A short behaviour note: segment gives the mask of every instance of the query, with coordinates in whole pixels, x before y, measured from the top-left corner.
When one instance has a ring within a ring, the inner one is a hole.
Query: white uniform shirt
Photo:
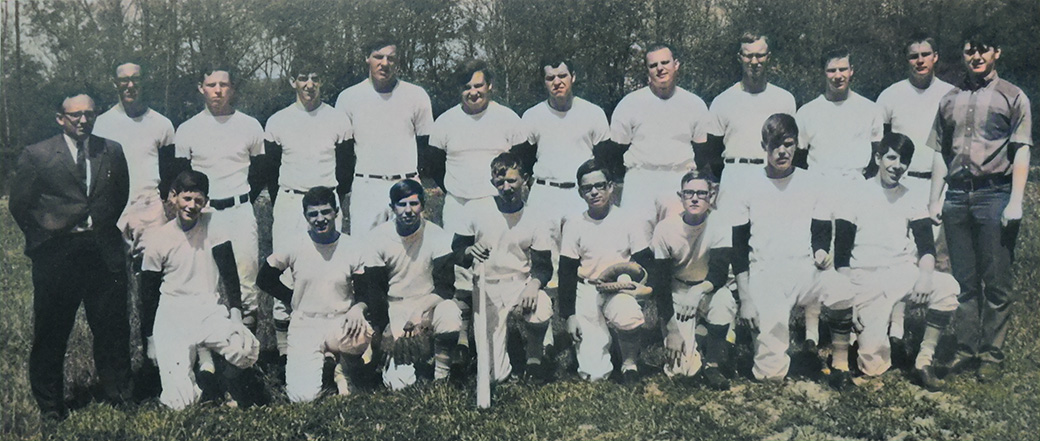
[[[560,112],[549,106],[548,101],[543,101],[524,112],[522,119],[530,131],[528,142],[538,145],[537,156],[533,171],[534,177],[555,182],[574,182],[575,172],[580,165],[593,157],[593,146],[609,138],[609,125],[603,109],[579,97],[574,97],[572,106],[567,112]]]
[[[434,288],[432,263],[434,259],[451,253],[452,236],[433,223],[423,220],[420,228],[410,236],[402,237],[396,232],[396,224],[392,221],[383,223],[368,233],[368,250],[364,266],[376,267],[385,266],[389,273],[389,296],[400,298],[411,298],[423,296],[433,293]]]
[[[784,89],[769,83],[762,92],[753,94],[745,91],[742,84],[738,82],[720,94],[712,101],[706,131],[709,134],[723,137],[725,149],[722,155],[725,158],[738,158],[765,159],[767,155],[761,145],[762,139],[761,133],[763,125],[767,118],[775,113],[795,114],[797,107],[793,95]]]
[[[922,90],[914,86],[907,80],[900,81],[886,88],[880,95],[877,102],[883,109],[883,122],[891,124],[893,132],[906,135],[914,143],[915,149],[909,169],[916,172],[930,172],[935,151],[926,146],[938,109],[939,102],[946,93],[952,90],[954,86],[934,77],[928,88]]]
[[[623,157],[626,167],[649,166],[660,166],[677,168],[693,163],[692,143],[705,141],[705,124],[708,118],[708,109],[703,100],[691,92],[677,87],[673,96],[666,100],[659,99],[648,86],[626,95],[620,102],[613,113],[611,124],[611,139],[620,144],[632,144]]]
[[[294,282],[292,304],[292,310],[308,313],[326,313],[347,311],[352,305],[354,300],[352,277],[364,272],[364,250],[358,241],[346,235],[341,235],[339,239],[329,244],[321,244],[308,240],[300,241],[288,252],[271,254],[267,260],[268,264],[280,270],[291,269]]]
[[[528,131],[519,117],[510,109],[492,101],[484,111],[474,115],[466,114],[458,104],[438,117],[434,123],[429,142],[432,146],[446,151],[445,185],[449,193],[462,198],[473,199],[496,195],[497,191],[490,182],[490,163],[498,154],[508,151],[515,145],[521,144],[527,141]]]
[[[730,235],[731,230],[730,226],[714,219],[722,219],[710,216],[704,222],[695,226],[687,224],[679,214],[662,220],[655,228],[651,244],[656,259],[672,259],[674,263],[674,272],[673,277],[688,282],[695,282],[702,281],[707,277],[709,260],[708,255],[710,248],[731,247]]]
[[[206,109],[177,127],[175,138],[176,157],[191,159],[192,169],[205,173],[210,180],[210,199],[220,199],[238,196],[249,192],[248,173],[250,157],[264,154],[264,131],[256,119],[237,110],[231,115],[215,117]]]
[[[808,159],[809,168],[819,173],[837,172],[845,174],[864,168],[872,156],[872,142],[879,142],[883,136],[883,119],[881,107],[851,90],[848,98],[840,102],[831,102],[821,95],[798,110],[796,117],[802,147],[809,146]]]
[[[632,216],[622,208],[613,207],[607,216],[599,221],[589,217],[586,211],[569,215],[565,218],[559,255],[579,260],[578,276],[587,280],[597,279],[602,271],[614,264],[629,261],[633,254],[649,247],[645,237],[640,219]]]
[[[135,118],[130,118],[120,103],[98,117],[92,134],[118,142],[122,147],[128,164],[130,185],[130,202],[140,195],[151,193],[158,194],[158,186],[160,181],[159,168],[159,148],[174,144],[174,128],[170,120],[152,109],[148,109],[141,115]]]
[[[334,146],[351,138],[352,132],[350,120],[341,112],[323,103],[313,111],[308,112],[298,101],[271,116],[268,121],[265,133],[265,140],[281,145],[282,153],[278,184],[284,189],[306,191],[317,186],[335,187],[337,183],[335,172],[336,159]]]
[[[831,212],[821,202],[822,196],[820,191],[822,179],[813,172],[799,169],[783,179],[771,179],[767,177],[764,168],[759,174],[749,175],[749,181],[739,189],[732,200],[734,212],[732,220],[733,226],[751,222],[750,263],[784,260],[801,260],[812,263],[811,234],[811,219],[831,220]]]
[[[426,91],[417,85],[399,80],[390,93],[377,93],[369,78],[339,93],[335,108],[347,114],[352,124],[357,159],[356,172],[367,174],[390,175],[411,173],[417,171],[417,154],[416,137],[429,135],[433,122],[431,101]]]
[[[856,268],[890,267],[904,263],[917,264],[917,247],[908,223],[929,217],[925,198],[913,193],[910,188],[901,184],[892,189],[882,188],[876,177],[857,182],[843,207],[835,214],[837,218],[853,222],[857,228],[850,266]]]
[[[219,273],[212,251],[213,247],[227,241],[228,238],[220,236],[209,228],[213,213],[203,212],[194,227],[184,232],[176,219],[156,228],[146,230],[143,240],[147,245],[144,249],[142,264],[142,270],[162,273],[161,295],[178,297],[195,296],[202,298],[211,298],[215,303],[219,298],[218,288]]]
[[[519,274],[529,275],[531,268],[531,250],[549,251],[552,247],[548,222],[529,210],[522,209],[514,213],[501,213],[494,204],[479,206],[469,217],[457,233],[462,236],[472,236],[479,243],[491,249],[490,255],[485,265],[485,277],[489,279],[501,279]]]

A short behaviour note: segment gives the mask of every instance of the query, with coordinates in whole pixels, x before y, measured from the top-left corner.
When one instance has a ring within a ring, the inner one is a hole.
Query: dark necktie
[[[86,140],[79,140],[76,145],[77,147],[77,155],[76,160],[77,166],[77,170],[79,174],[79,178],[85,182],[87,177],[87,155]]]

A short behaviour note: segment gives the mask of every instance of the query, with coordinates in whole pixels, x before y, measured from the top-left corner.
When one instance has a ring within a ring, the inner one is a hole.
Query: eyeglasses
[[[981,55],[991,51],[993,49],[987,46],[983,46],[975,46],[964,50],[963,52],[965,56],[973,56],[977,53]]]
[[[688,200],[692,200],[695,198],[706,199],[710,196],[711,192],[706,190],[681,190],[680,193],[682,198]]]
[[[907,59],[912,61],[921,58],[925,58],[929,57],[933,55],[933,52],[923,52],[919,53],[914,53],[907,55]]]
[[[603,181],[590,184],[584,184],[579,186],[579,191],[584,194],[590,192],[594,189],[601,191],[605,191],[609,183],[608,181]]]
[[[760,61],[765,59],[769,57],[770,52],[765,52],[761,53],[742,53],[740,54],[743,59],[750,61],[756,59]]]
[[[71,120],[77,120],[83,118],[89,119],[93,119],[96,115],[96,111],[80,111],[76,112],[63,112],[64,115]]]

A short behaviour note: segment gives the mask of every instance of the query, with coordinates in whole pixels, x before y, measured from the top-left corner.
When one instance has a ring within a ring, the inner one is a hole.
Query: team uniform
[[[779,179],[768,179],[764,169],[733,198],[734,208],[733,221],[734,273],[748,272],[748,290],[746,294],[757,310],[760,330],[756,337],[753,373],[756,379],[781,379],[786,376],[790,365],[790,357],[787,353],[790,341],[789,321],[793,308],[821,305],[832,310],[850,309],[853,302],[853,287],[847,278],[832,270],[820,271],[814,265],[811,235],[813,219],[830,222],[832,213],[821,201],[820,190],[822,184],[819,175],[797,169],[789,176]],[[750,224],[750,237],[745,245],[738,243],[737,227]],[[739,261],[745,259],[748,268],[741,268]],[[828,248],[830,240],[829,234],[826,240]]]
[[[181,409],[200,400],[202,391],[196,384],[194,370],[198,349],[211,349],[239,368],[247,368],[255,362],[259,353],[259,341],[244,327],[235,325],[230,318],[228,308],[218,303],[219,297],[218,289],[219,275],[217,263],[213,254],[213,248],[227,242],[228,238],[214,225],[215,213],[203,212],[193,227],[185,232],[178,221],[173,221],[147,232],[148,247],[144,250],[142,270],[161,273],[160,295],[154,319],[153,336],[162,387],[160,401],[170,408]],[[235,299],[230,299],[231,306],[236,308]]]
[[[717,348],[712,346],[724,341],[730,325],[736,317],[737,305],[733,293],[724,286],[727,280],[728,260],[723,258],[726,249],[731,246],[730,225],[712,215],[696,226],[685,223],[681,214],[671,216],[661,221],[655,228],[651,244],[656,262],[655,267],[668,266],[659,270],[664,270],[670,280],[662,280],[660,289],[656,285],[654,295],[664,300],[689,305],[698,305],[699,315],[704,316],[709,338],[717,341],[706,343],[704,358],[708,362],[716,365],[721,362]],[[664,371],[667,376],[694,376],[702,366],[701,355],[698,351],[695,332],[698,324],[697,318],[679,322],[671,305],[664,305],[671,313],[669,317],[661,317],[667,321],[665,338],[680,341],[682,346],[682,356],[677,363],[666,365]],[[707,294],[693,288],[705,281],[711,282],[717,289]],[[723,262],[716,262],[710,267],[710,256]]]
[[[627,169],[621,203],[629,212],[642,217],[645,224],[641,229],[649,240],[654,225],[662,218],[681,212],[681,205],[671,196],[684,173],[695,168],[692,146],[693,142],[704,142],[708,109],[704,101],[693,93],[677,87],[673,96],[663,100],[654,95],[649,87],[644,87],[625,96],[614,111],[610,127],[612,140],[619,144],[631,144],[624,156],[624,163]],[[657,200],[675,202],[666,205],[666,211],[655,213]]]
[[[874,178],[858,182],[849,195],[849,202],[835,214],[838,219],[853,224],[847,229],[839,228],[835,243],[835,267],[850,267],[850,280],[858,287],[857,310],[863,329],[859,334],[858,366],[865,375],[881,375],[891,366],[891,350],[888,338],[888,323],[895,304],[908,298],[919,276],[918,259],[925,254],[934,254],[934,245],[931,241],[930,220],[926,205],[913,189],[901,184],[891,189],[883,188]],[[927,303],[929,322],[938,321],[939,329],[945,327],[958,305],[957,296],[961,288],[950,274],[935,272]],[[929,349],[923,347],[917,361],[917,368],[930,364],[935,347],[934,340]],[[838,244],[851,243],[852,247],[846,251]],[[928,237],[915,237],[918,228]],[[851,238],[842,238],[844,230],[852,234]]]
[[[390,187],[400,179],[417,177],[418,158],[416,137],[429,135],[434,122],[431,101],[425,90],[414,84],[399,80],[392,91],[385,93],[377,92],[369,78],[339,93],[335,108],[347,114],[352,126],[357,160],[349,205],[350,233],[357,235],[368,231],[391,217],[386,200]]]
[[[474,320],[486,320],[490,336],[492,375],[493,381],[502,381],[509,377],[512,369],[506,348],[507,320],[510,312],[517,308],[522,292],[531,278],[540,280],[543,287],[548,283],[552,272],[551,260],[537,261],[533,254],[539,251],[549,253],[553,245],[546,221],[542,220],[529,208],[525,207],[513,213],[504,213],[497,209],[474,211],[456,234],[457,252],[461,253],[470,244],[479,243],[490,249],[490,256],[483,262],[485,297],[487,301],[483,318],[478,313]],[[553,311],[551,300],[544,290],[539,290],[535,311],[523,314],[523,319],[530,329],[537,329],[539,335],[529,335],[529,349],[533,346],[540,348]],[[540,357],[542,353],[533,353],[529,350],[528,357]]]
[[[159,189],[160,178],[159,167],[159,148],[174,144],[174,128],[169,119],[149,108],[141,116],[130,118],[120,102],[106,112],[97,117],[93,134],[116,141],[121,145],[128,164],[130,184],[130,199],[117,224],[120,229],[125,231],[129,228],[138,237],[146,229],[163,224],[167,221]]]
[[[373,334],[372,328],[367,326],[362,334],[354,338],[348,336],[344,327],[346,315],[355,302],[353,277],[364,272],[364,250],[361,242],[343,234],[336,241],[326,244],[318,243],[308,239],[284,250],[272,253],[267,260],[267,264],[279,271],[291,270],[294,283],[291,309],[292,315],[288,331],[288,343],[286,373],[286,391],[291,402],[312,401],[320,394],[322,383],[321,375],[326,353],[360,355],[367,350]]]
[[[248,195],[250,189],[247,180],[250,158],[264,154],[264,131],[257,120],[239,111],[227,116],[215,116],[205,109],[178,127],[175,136],[175,148],[177,157],[190,159],[192,168],[207,175],[210,180],[210,206],[213,210],[211,228],[215,234],[228,237],[233,246],[241,285],[244,315],[251,315],[257,308],[259,291],[255,282],[258,270],[259,258],[257,222]]]
[[[385,272],[389,284],[387,317],[373,320],[377,328],[384,327],[384,341],[400,339],[404,334],[404,326],[417,307],[427,301],[436,300],[436,306],[427,311],[422,320],[431,326],[434,334],[435,346],[443,340],[451,340],[451,346],[456,343],[462,323],[462,313],[456,302],[452,301],[454,273],[451,268],[454,262],[451,249],[452,237],[441,228],[423,219],[422,224],[417,231],[406,237],[399,236],[394,222],[386,222],[373,229],[367,237],[367,255],[365,259],[366,272],[376,274]],[[392,390],[398,390],[415,383],[416,379],[414,366],[398,364],[391,357],[384,366],[383,383]],[[435,378],[447,377],[447,362],[438,358],[435,368]]]
[[[799,144],[801,148],[808,148],[808,168],[834,183],[836,192],[851,183],[860,180],[864,166],[872,157],[872,142],[880,142],[883,136],[883,114],[880,106],[855,92],[849,91],[848,99],[837,102],[828,101],[823,94],[801,107],[796,114],[800,137]]]
[[[593,157],[593,146],[609,139],[609,125],[604,111],[598,106],[579,97],[574,97],[571,108],[564,112],[553,109],[547,101],[543,101],[524,112],[522,119],[530,131],[528,138],[528,143],[538,146],[533,171],[533,183],[528,198],[527,210],[551,220],[553,242],[559,243],[563,218],[577,209],[570,208],[583,206],[584,202],[577,193],[573,174],[581,164]]]
[[[585,212],[569,214],[564,221],[560,256],[576,260],[580,263],[577,272],[578,281],[573,299],[568,299],[562,291],[565,275],[561,273],[560,314],[564,319],[576,314],[582,338],[577,347],[578,372],[584,379],[597,380],[605,378],[613,369],[609,352],[611,341],[611,329],[622,331],[634,331],[646,322],[642,307],[633,296],[625,294],[601,295],[591,281],[597,279],[604,270],[614,264],[628,262],[634,254],[648,248],[649,244],[642,228],[642,218],[633,217],[625,208],[612,208],[605,218],[598,220],[592,218]]]

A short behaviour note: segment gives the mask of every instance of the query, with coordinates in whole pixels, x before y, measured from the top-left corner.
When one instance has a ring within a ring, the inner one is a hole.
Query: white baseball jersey
[[[144,240],[147,244],[143,251],[142,270],[162,273],[161,295],[171,297],[184,297],[197,296],[201,298],[212,298],[214,304],[218,299],[219,272],[211,248],[229,240],[210,227],[212,213],[203,212],[196,224],[191,229],[184,231],[176,220],[146,231]]]
[[[445,185],[449,193],[467,199],[473,199],[496,195],[498,191],[491,185],[489,177],[490,163],[498,154],[509,151],[511,147],[527,141],[528,131],[519,117],[510,109],[492,101],[484,111],[474,115],[466,114],[458,104],[438,117],[434,123],[429,142],[432,146],[446,151]]]
[[[353,276],[364,272],[364,251],[360,242],[346,235],[341,235],[339,239],[329,244],[316,243],[311,240],[302,241],[286,252],[275,252],[266,259],[269,265],[279,270],[291,269],[294,282],[292,304],[293,311],[322,314],[336,312],[345,312],[352,306],[354,297],[352,280]]]
[[[751,224],[750,253],[749,259],[753,267],[759,261],[767,266],[769,262],[782,260],[795,261],[802,260],[812,265],[811,234],[811,219],[831,220],[831,212],[820,203],[823,198],[820,191],[822,178],[810,171],[797,169],[789,176],[779,179],[767,178],[764,168],[758,175],[749,175],[750,182],[738,189],[731,201],[734,205],[731,222],[735,225]]]
[[[159,148],[174,144],[174,127],[168,118],[151,109],[147,109],[143,114],[135,118],[129,118],[120,102],[98,117],[95,123],[93,134],[118,142],[122,147],[128,164],[130,184],[130,201],[143,194],[157,194],[160,180],[159,169]]]
[[[324,103],[314,110],[308,112],[298,101],[277,112],[269,118],[265,132],[265,140],[281,145],[282,153],[278,184],[281,188],[302,191],[306,191],[316,186],[336,187],[335,164],[336,166],[335,146],[351,138],[352,128],[350,121],[343,113]]]
[[[651,246],[656,259],[672,259],[674,263],[674,277],[687,282],[696,282],[705,280],[708,273],[708,253],[711,248],[731,247],[731,230],[730,225],[719,221],[713,216],[709,216],[705,221],[698,225],[688,225],[680,215],[669,217],[658,223],[654,231]]]
[[[892,124],[892,132],[907,135],[915,145],[915,151],[909,169],[916,172],[930,172],[935,151],[926,146],[938,109],[939,102],[946,93],[953,89],[952,85],[934,77],[927,89],[919,89],[911,84],[909,80],[903,80],[888,87],[879,95],[877,103],[882,107],[884,123]]]
[[[371,230],[367,238],[368,251],[365,260],[365,266],[374,267],[386,267],[389,273],[389,297],[408,299],[428,295],[434,292],[433,269],[432,263],[434,259],[451,253],[452,236],[436,225],[424,219],[421,226],[417,231],[406,237],[402,237],[397,233],[395,222],[386,222]]]
[[[784,89],[772,84],[767,84],[765,89],[758,93],[749,93],[744,90],[743,83],[738,82],[717,96],[712,102],[710,108],[710,116],[706,125],[706,133],[723,137],[725,151],[721,154],[725,158],[738,158],[765,159],[767,155],[761,145],[762,138],[761,133],[763,124],[769,116],[778,113],[794,115],[797,108],[793,95]]]
[[[176,156],[191,160],[192,169],[202,172],[210,179],[210,199],[220,199],[238,196],[249,192],[248,173],[250,157],[264,154],[264,131],[256,119],[237,110],[230,115],[220,116],[213,116],[208,109],[204,110],[179,126],[175,136],[175,144]]]
[[[869,268],[894,266],[906,263],[917,264],[917,250],[913,235],[909,227],[911,221],[929,218],[926,199],[912,193],[910,188],[901,184],[891,189],[882,188],[877,177],[863,180],[853,187],[844,204],[835,214],[836,218],[848,220],[856,225],[855,243],[850,264],[851,268]]]
[[[476,242],[490,248],[490,255],[485,264],[485,277],[490,280],[505,278],[519,274],[529,276],[531,268],[531,250],[550,251],[552,246],[547,220],[526,209],[522,209],[513,213],[501,213],[493,203],[489,206],[484,206],[471,212],[469,218],[457,233],[462,236],[473,236]]]
[[[378,93],[369,78],[339,93],[335,108],[346,113],[352,124],[357,160],[356,167],[357,173],[384,175],[406,174],[417,171],[417,156],[416,137],[429,135],[434,122],[430,98],[424,89],[414,84],[399,80],[393,90],[387,93]]]
[[[882,110],[880,106],[855,92],[850,91],[847,99],[839,102],[831,102],[821,95],[798,110],[796,117],[799,129],[799,140],[802,147],[809,146],[808,157],[809,168],[819,172],[836,172],[840,174],[850,174],[865,167],[872,156],[872,142],[879,142],[883,136],[883,121]]]
[[[594,280],[608,267],[617,263],[628,262],[633,254],[649,247],[648,243],[638,218],[631,216],[624,208],[613,207],[605,218],[598,220],[589,217],[587,211],[570,215],[565,219],[560,250],[560,255],[580,261],[578,276],[587,280]]]
[[[580,165],[593,157],[593,146],[609,138],[609,125],[603,109],[579,97],[574,97],[572,106],[567,112],[561,112],[549,106],[548,101],[543,101],[524,112],[522,119],[530,131],[527,141],[538,146],[533,173],[535,178],[556,182],[574,182],[575,172]]]
[[[706,140],[706,122],[708,118],[708,109],[703,100],[694,94],[681,88],[677,87],[673,96],[665,100],[658,98],[649,87],[644,87],[625,96],[614,110],[610,127],[612,140],[620,144],[632,144],[623,157],[626,167],[637,167],[642,166],[675,168],[693,163],[692,143]]]

